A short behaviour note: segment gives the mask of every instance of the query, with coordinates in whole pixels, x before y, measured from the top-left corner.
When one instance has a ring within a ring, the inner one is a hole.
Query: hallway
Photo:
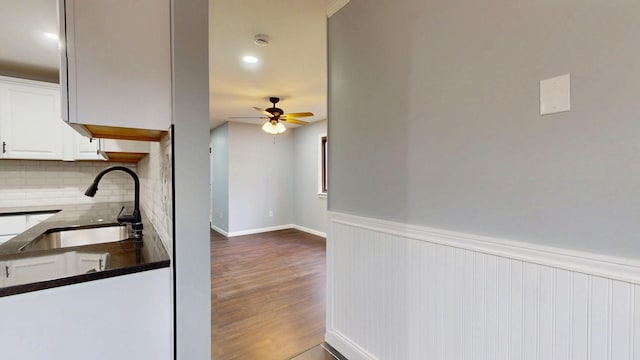
[[[320,237],[296,230],[290,229],[279,231],[227,238],[213,231],[210,236],[211,248],[212,359],[241,359],[286,360],[322,342],[325,329],[325,297],[326,275],[325,239]]]

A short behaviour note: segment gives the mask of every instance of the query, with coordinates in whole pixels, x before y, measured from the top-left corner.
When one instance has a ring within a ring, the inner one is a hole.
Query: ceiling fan
[[[272,107],[265,109],[255,107],[253,108],[265,116],[255,118],[266,119],[268,120],[263,124],[262,128],[265,132],[276,135],[285,132],[287,128],[281,123],[284,122],[299,125],[305,125],[309,123],[295,118],[314,116],[314,114],[310,112],[286,113],[275,105],[281,100],[277,97],[270,97],[269,100],[272,104]],[[235,118],[243,118],[241,117],[232,117]]]

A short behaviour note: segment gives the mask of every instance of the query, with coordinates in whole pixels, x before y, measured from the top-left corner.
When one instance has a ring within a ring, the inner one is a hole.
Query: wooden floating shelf
[[[153,130],[129,128],[117,127],[112,127],[96,125],[83,125],[93,138],[99,138],[123,140],[150,141],[159,142],[163,136],[164,136],[169,132],[160,130]]]

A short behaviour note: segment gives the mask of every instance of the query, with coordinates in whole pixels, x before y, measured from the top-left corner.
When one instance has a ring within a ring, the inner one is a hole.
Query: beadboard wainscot
[[[626,259],[397,223],[330,212],[327,244],[328,292],[326,341],[351,360],[372,359],[601,359],[630,360],[640,358],[640,262],[634,259]]]

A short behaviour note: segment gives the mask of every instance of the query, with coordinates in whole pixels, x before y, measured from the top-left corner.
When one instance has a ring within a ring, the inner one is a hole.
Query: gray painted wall
[[[228,134],[229,124],[224,124],[211,131],[211,199],[211,210],[212,224],[226,232],[229,231],[229,163],[228,143],[229,139]]]
[[[176,360],[190,360],[211,359],[211,329],[210,250],[208,217],[209,209],[208,193],[209,189],[209,159],[208,154],[209,134],[208,22],[208,0],[191,1],[172,1],[172,55],[174,174],[174,255],[171,264],[174,271],[175,313]]]
[[[319,166],[320,136],[327,134],[327,120],[322,120],[293,130],[293,155],[294,183],[293,187],[294,215],[293,222],[297,225],[321,232],[326,233],[327,219],[327,201],[326,196],[319,196],[318,173]]]
[[[293,191],[293,162],[292,158],[293,142],[290,130],[276,137],[264,133],[259,125],[229,122],[228,126],[229,148],[229,232],[257,229],[267,227],[291,224],[293,217],[292,197]],[[273,210],[273,216],[268,215]]]
[[[212,224],[228,233],[284,225],[295,224],[317,231],[326,232],[326,197],[318,196],[318,166],[319,134],[326,134],[326,120],[294,129],[276,137],[265,134],[257,125],[231,122],[218,127],[211,131],[212,158],[211,163],[212,175],[211,207],[213,218]],[[268,215],[273,209],[273,216]]]
[[[640,27],[640,2],[620,1],[537,1],[533,2],[416,0],[396,2],[353,0],[329,20],[329,74],[330,201],[330,210],[445,229],[634,258],[640,257],[637,241],[640,230],[640,76],[640,48],[636,46]],[[539,116],[539,80],[571,73],[572,112]]]

